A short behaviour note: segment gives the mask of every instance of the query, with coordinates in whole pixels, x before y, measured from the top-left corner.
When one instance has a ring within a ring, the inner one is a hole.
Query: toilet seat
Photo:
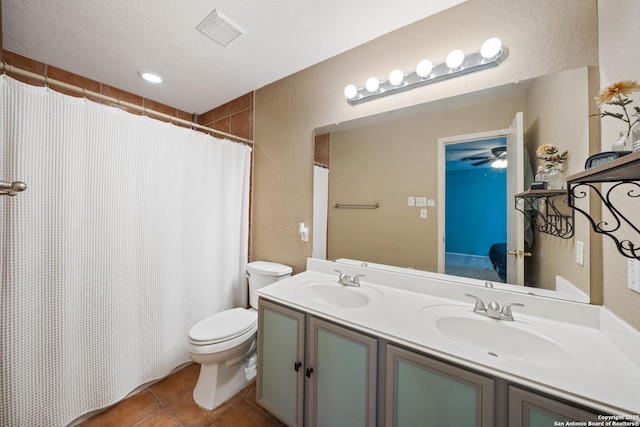
[[[245,340],[249,338],[257,331],[257,314],[255,310],[240,308],[235,308],[221,312],[216,313],[204,319],[192,327],[189,333],[189,340],[192,345],[201,346],[216,344],[234,340],[246,336]],[[243,339],[238,340],[243,342]]]

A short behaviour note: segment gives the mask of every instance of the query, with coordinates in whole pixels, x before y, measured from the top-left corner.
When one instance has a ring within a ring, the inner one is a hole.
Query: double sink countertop
[[[618,318],[604,307],[477,286],[451,281],[371,269],[309,258],[306,271],[258,290],[259,296],[376,337],[493,376],[500,378],[607,413],[619,415],[640,415],[640,332]],[[485,303],[496,302],[501,306],[512,303],[525,304],[512,307],[514,321],[498,320],[473,313],[475,299],[465,294],[473,294]],[[360,274],[360,287],[349,287],[339,284],[336,269],[353,277]]]

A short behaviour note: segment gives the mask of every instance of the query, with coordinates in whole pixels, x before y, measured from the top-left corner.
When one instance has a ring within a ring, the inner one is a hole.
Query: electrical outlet
[[[628,259],[628,288],[633,290],[640,293],[640,261],[635,259]]]
[[[576,263],[582,266],[584,265],[584,243],[581,241],[576,241]]]

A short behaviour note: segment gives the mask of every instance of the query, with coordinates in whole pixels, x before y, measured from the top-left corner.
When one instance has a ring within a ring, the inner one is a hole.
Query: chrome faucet
[[[514,321],[513,315],[510,307],[517,306],[524,307],[524,304],[516,303],[511,303],[505,304],[501,310],[499,304],[495,302],[490,302],[486,307],[481,299],[474,295],[470,294],[464,294],[467,296],[474,298],[476,301],[473,311],[474,313],[499,320]]]
[[[338,279],[338,283],[347,286],[359,287],[360,283],[359,279],[360,277],[364,277],[364,275],[357,275],[352,278],[347,274],[343,273],[336,269],[335,271],[339,274]]]

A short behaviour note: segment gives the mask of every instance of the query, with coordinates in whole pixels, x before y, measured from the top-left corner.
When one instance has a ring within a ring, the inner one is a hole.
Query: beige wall
[[[557,146],[560,152],[568,150],[570,155],[564,165],[565,177],[584,170],[584,162],[591,152],[596,152],[599,148],[599,134],[590,134],[589,119],[590,109],[594,93],[585,90],[589,85],[589,73],[587,68],[583,67],[563,73],[556,73],[536,79],[527,90],[526,97],[525,132],[525,144],[535,169],[539,166],[544,166],[544,162],[536,158],[536,148],[542,144],[551,143]],[[576,214],[574,220],[574,237],[570,239],[563,239],[543,233],[534,233],[535,242],[532,250],[533,256],[526,261],[527,276],[535,283],[549,285],[554,289],[555,276],[560,275],[581,289],[585,294],[590,294],[591,252],[590,224],[584,216]],[[584,259],[588,261],[582,266],[575,262],[575,245],[578,240],[584,242]],[[564,212],[570,215],[571,211],[565,202],[559,203]],[[588,199],[579,203],[588,204]]]
[[[640,3],[636,0],[600,0],[599,5],[600,83],[603,88],[617,81],[629,79],[640,81],[640,51],[637,44],[640,39]],[[627,289],[627,259],[620,255],[609,237],[603,237],[603,283],[604,305],[638,329],[640,329],[640,294]],[[610,150],[618,132],[625,130],[624,124],[616,119],[604,118],[601,122],[602,130],[601,147],[602,151]],[[632,203],[626,196],[613,201],[620,202],[617,206],[626,213],[630,213],[629,217],[638,228],[640,219],[637,200]],[[640,94],[636,93],[632,98],[636,106],[640,105]],[[634,239],[637,245],[639,240],[637,233],[628,233],[628,237]]]
[[[554,0],[469,0],[463,4],[389,34],[260,89],[256,93],[254,180],[252,238],[252,258],[271,260],[293,265],[295,273],[304,270],[306,259],[311,253],[311,242],[301,242],[296,230],[299,222],[312,223],[313,128],[457,95],[582,66],[597,66],[597,13],[595,0],[568,0],[561,2]],[[476,51],[484,40],[495,35],[509,48],[509,58],[497,68],[409,91],[351,107],[343,97],[343,88],[350,83],[361,85],[372,75],[382,78],[397,66],[409,72],[421,58],[429,57],[435,62],[443,61],[449,50],[460,48],[468,52]]]

